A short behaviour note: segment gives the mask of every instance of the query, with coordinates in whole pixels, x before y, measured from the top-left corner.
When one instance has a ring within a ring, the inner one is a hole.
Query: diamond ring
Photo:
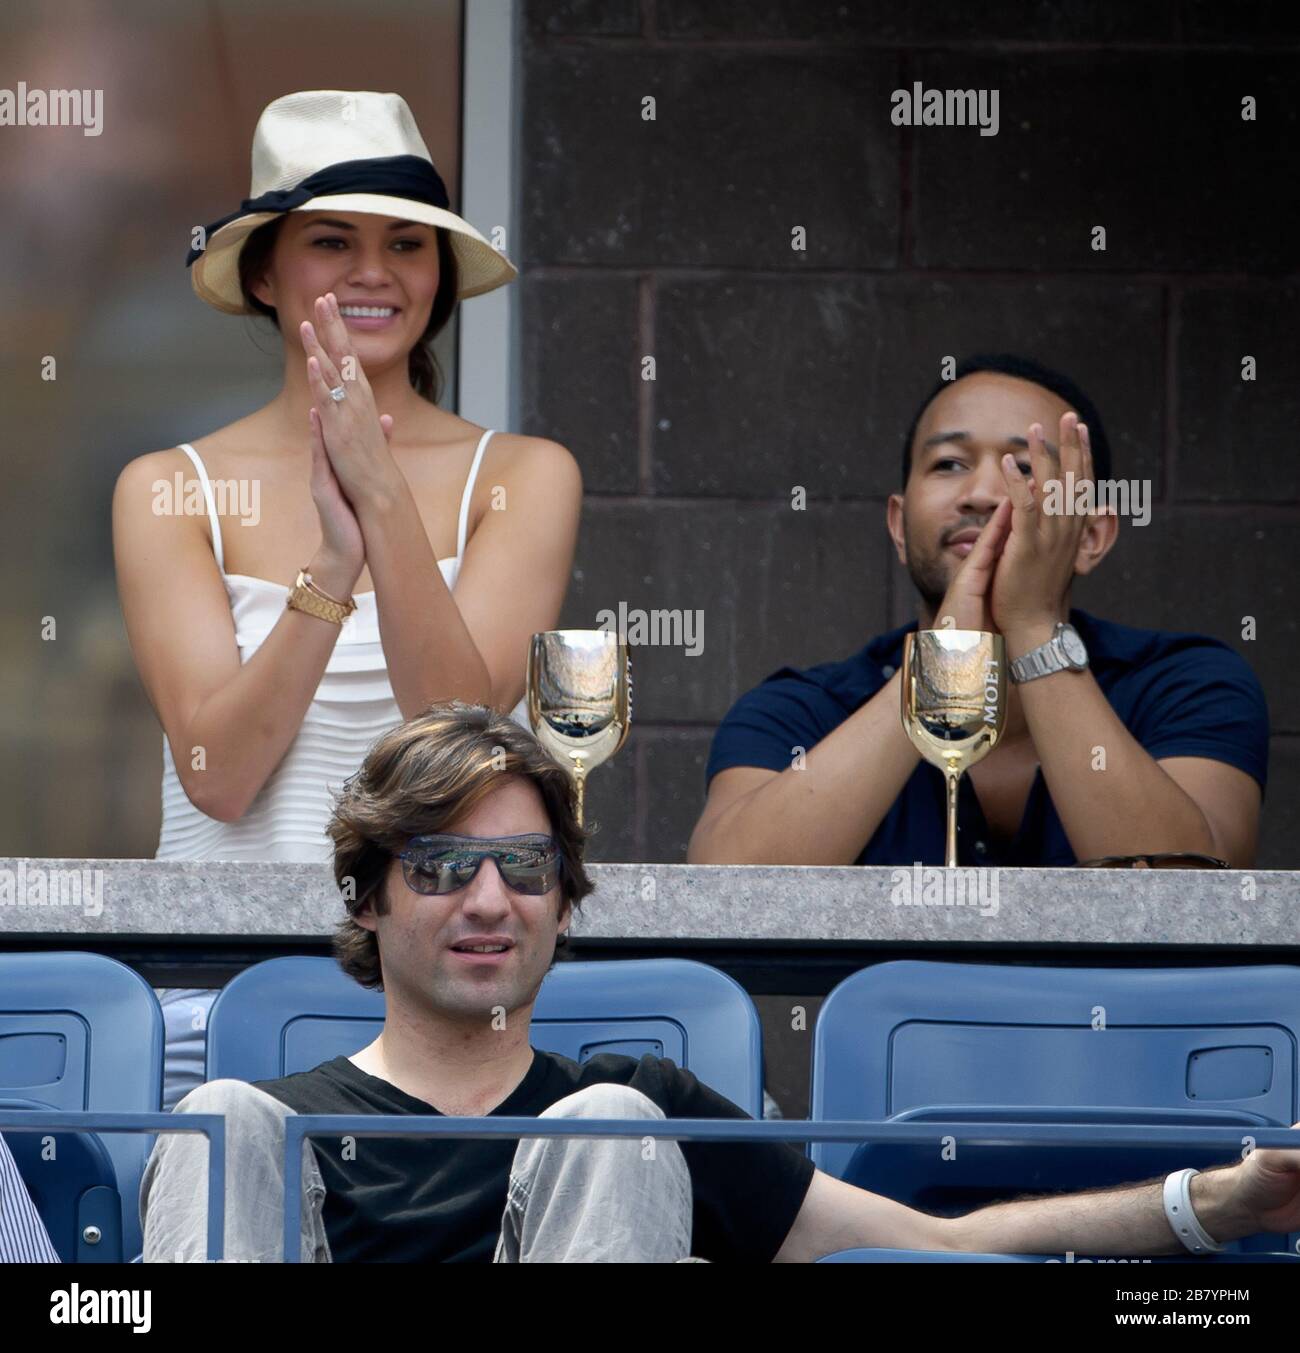
[[[330,397],[336,402],[342,402],[346,397],[346,392],[343,384],[333,388],[329,391]]]

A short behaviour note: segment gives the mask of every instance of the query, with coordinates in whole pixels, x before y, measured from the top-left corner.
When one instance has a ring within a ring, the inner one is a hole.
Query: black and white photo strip
[[[1300,6],[1275,0],[10,0],[0,7],[0,297],[0,1264],[0,1312],[15,1349],[63,1324],[183,1337],[195,1328],[364,1338],[383,1307],[408,1306],[407,1264],[874,1264],[895,1326],[1024,1335],[1229,1324],[1285,1333],[1300,1260],[1300,143]],[[319,1266],[285,1302],[277,1265],[369,1264],[350,1301]]]

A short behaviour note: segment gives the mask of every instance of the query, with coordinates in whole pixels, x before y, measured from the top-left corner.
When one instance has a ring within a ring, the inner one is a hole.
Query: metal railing
[[[984,1122],[911,1122],[718,1119],[587,1119],[531,1117],[456,1117],[421,1115],[290,1115],[285,1118],[284,1260],[300,1262],[302,1163],[302,1142],[317,1136],[341,1134],[362,1137],[440,1137],[474,1139],[621,1138],[684,1141],[759,1141],[889,1143],[930,1143],[945,1135],[959,1135],[963,1149],[1024,1146],[1100,1150],[1161,1144],[1172,1148],[1223,1149],[1225,1160],[1241,1153],[1243,1138],[1248,1135],[1254,1148],[1300,1149],[1300,1133],[1288,1128],[1205,1127]],[[226,1123],[222,1114],[110,1113],[32,1110],[0,1110],[0,1131],[113,1132],[199,1132],[209,1139],[207,1247],[209,1261],[223,1260]]]
[[[226,1124],[224,1115],[214,1114],[158,1112],[147,1113],[28,1110],[0,1110],[0,1132],[27,1131],[50,1131],[79,1133],[136,1132],[156,1134],[172,1132],[195,1132],[203,1134],[208,1140],[208,1192],[207,1245],[209,1262],[223,1259],[226,1158]],[[139,1208],[139,1199],[123,1199],[125,1205]]]
[[[1128,1126],[1030,1123],[830,1121],[759,1121],[743,1119],[564,1119],[521,1117],[456,1117],[421,1115],[291,1115],[285,1119],[285,1200],[284,1261],[299,1262],[301,1223],[301,1142],[312,1137],[339,1134],[380,1137],[526,1138],[651,1138],[676,1141],[931,1142],[944,1135],[958,1135],[964,1147],[1029,1145],[1096,1150],[1164,1143],[1174,1147],[1224,1149],[1225,1157],[1241,1154],[1244,1130],[1232,1127]],[[1258,1128],[1248,1132],[1254,1148],[1300,1149],[1300,1132],[1290,1128]]]

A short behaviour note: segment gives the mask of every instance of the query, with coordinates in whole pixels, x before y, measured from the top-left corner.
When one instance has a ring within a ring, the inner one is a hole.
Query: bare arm
[[[412,494],[399,470],[390,486],[352,502],[366,542],[367,562],[374,583],[380,635],[395,698],[404,718],[412,718],[436,701],[458,698],[471,703],[489,702],[491,676],[439,569]]]
[[[1163,1212],[1163,1178],[1120,1188],[996,1204],[946,1223],[948,1246],[958,1250],[1005,1253],[1060,1253],[1152,1255],[1176,1253],[1183,1249]],[[1202,1172],[1191,1179],[1191,1201],[1197,1218],[1214,1240],[1227,1241],[1261,1229],[1237,1201],[1235,1166]]]
[[[779,772],[755,767],[737,767],[719,772],[711,782],[704,812],[692,835],[687,858],[693,863],[851,864],[869,841],[919,762],[919,755],[902,730],[900,716],[900,674],[896,673],[864,706],[807,752],[802,764]]]
[[[883,821],[920,759],[901,725],[901,673],[895,673],[871,699],[807,753],[801,766],[778,771],[755,767],[734,767],[714,775],[703,814],[691,838],[687,859],[693,863],[852,864]],[[1009,505],[993,513],[951,584],[938,613],[963,628],[989,629],[987,595],[1010,517]]]
[[[955,1219],[935,1218],[817,1171],[793,1225],[774,1261],[808,1263],[837,1250],[859,1247],[917,1249],[998,1253],[1155,1255],[1183,1251],[1164,1215],[1161,1180],[1112,1189],[997,1204]],[[1291,1149],[1256,1150],[1237,1164],[1204,1171],[1191,1179],[1191,1201],[1200,1225],[1219,1243],[1262,1232],[1285,1233],[1300,1227],[1300,1145]]]
[[[1061,671],[1018,686],[1024,716],[1039,756],[1048,790],[1077,859],[1151,852],[1195,852],[1220,856],[1236,867],[1247,868],[1253,863],[1261,796],[1257,783],[1246,772],[1206,758],[1180,757],[1157,762],[1130,733],[1114,711],[1090,671]],[[1013,631],[1006,635],[1008,660],[1013,660],[1051,638],[1051,625],[1027,632]],[[1104,750],[1104,769],[1095,749]]]
[[[405,480],[394,492],[362,500],[356,511],[366,542],[367,562],[375,582],[380,629],[395,695],[406,718],[436,701],[457,698],[510,710],[524,692],[528,643],[534,632],[552,628],[557,622],[572,567],[582,498],[582,480],[576,461],[564,447],[546,440],[496,437],[485,454],[484,467],[499,440],[514,444],[508,471],[482,477],[489,502],[465,552],[454,598],[439,570]]]
[[[119,475],[113,499],[113,536],[119,594],[128,637],[143,684],[168,739],[183,789],[199,811],[224,822],[238,820],[276,767],[297,734],[339,634],[336,625],[287,608],[250,661],[241,665],[229,603],[202,517],[155,514],[153,482],[171,479],[179,467],[194,479],[193,467],[180,451],[163,451],[136,458]],[[330,595],[347,596],[358,574],[319,552],[309,569]]]
[[[524,690],[528,641],[534,632],[554,626],[567,587],[576,541],[582,493],[581,477],[572,455],[557,443],[529,438],[498,437],[486,454],[503,445],[511,451],[507,467],[486,485],[493,496],[467,547],[454,598],[440,572],[409,486],[386,444],[370,387],[331,293],[316,300],[316,326],[304,321],[301,330],[314,405],[323,425],[327,455],[359,523],[375,588],[380,632],[395,698],[405,718],[417,715],[434,702],[456,699],[510,709]],[[346,399],[336,403],[328,395],[346,370],[351,389]]]
[[[1124,727],[1089,670],[1059,672],[1019,685],[1020,701],[1055,809],[1078,859],[1159,851],[1186,851],[1220,855],[1241,868],[1252,864],[1260,801],[1258,785],[1245,773],[1203,757],[1173,757],[1159,764]],[[1061,417],[1059,450],[1052,452],[1038,423],[1030,426],[1028,439],[1034,478],[1027,480],[1012,456],[1003,457],[1003,473],[1012,507],[1011,528],[990,595],[994,614],[1005,637],[1009,662],[1050,640],[1071,579],[1090,558],[1085,539],[1113,538],[1116,525],[1108,513],[1091,518],[1047,513],[1042,488],[1061,473],[1091,480],[1094,471],[1088,430],[1072,412]],[[1106,753],[1103,770],[1095,748]]]

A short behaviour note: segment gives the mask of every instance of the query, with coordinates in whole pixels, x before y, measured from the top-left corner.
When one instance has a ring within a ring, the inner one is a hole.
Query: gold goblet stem
[[[947,794],[946,865],[949,869],[958,865],[957,851],[958,789],[961,772],[949,769],[946,772]]]
[[[577,814],[577,823],[580,828],[585,826],[585,789],[586,769],[583,758],[578,754],[572,757],[573,772],[576,792]]]

